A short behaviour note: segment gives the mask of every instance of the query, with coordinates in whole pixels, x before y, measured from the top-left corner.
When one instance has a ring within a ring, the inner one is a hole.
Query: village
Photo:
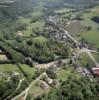
[[[43,73],[44,71],[43,75],[41,72],[41,75],[31,82],[25,90],[18,95],[11,99],[11,100],[15,100],[19,98],[25,98],[22,100],[25,100],[29,91],[34,83],[37,87],[43,88],[42,89],[45,91],[47,91],[52,87],[56,88],[60,86],[60,83],[58,79],[51,78],[51,76],[50,75],[54,73],[55,74],[54,76],[63,68],[59,66],[63,66],[64,67],[69,65],[70,64],[71,64],[73,69],[77,71],[81,76],[86,77],[92,82],[95,81],[94,78],[94,77],[99,76],[99,65],[98,63],[92,55],[91,53],[94,52],[98,52],[93,50],[88,49],[88,46],[86,44],[78,42],[74,37],[72,37],[68,31],[65,31],[61,24],[62,24],[62,19],[61,19],[56,16],[49,16],[48,20],[47,18],[47,24],[51,27],[47,27],[46,30],[48,31],[50,30],[52,34],[48,34],[53,37],[57,40],[61,41],[63,43],[67,42],[70,43],[71,47],[71,55],[70,59],[61,59],[57,61],[55,61],[45,64],[39,64],[35,62],[34,63],[34,68],[39,71],[44,70]],[[20,88],[21,86],[21,82],[25,80],[24,74],[23,76],[20,72],[14,71],[12,72],[0,72],[0,78],[7,78],[8,82],[11,79],[17,79],[19,80],[19,84],[17,88]],[[91,59],[94,63],[91,68],[87,68],[78,64],[77,61],[81,53],[85,52]],[[6,53],[1,48],[0,53],[0,63],[3,64],[10,63]],[[15,34],[19,37],[22,37],[23,33],[20,31],[19,31]],[[31,61],[31,58],[29,58],[29,61]],[[47,71],[48,70],[50,71]]]

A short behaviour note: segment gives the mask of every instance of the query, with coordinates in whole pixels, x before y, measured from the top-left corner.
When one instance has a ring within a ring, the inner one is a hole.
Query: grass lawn
[[[82,53],[79,58],[78,61],[78,62],[82,67],[86,67],[87,65],[88,64],[93,65],[94,63],[86,53]]]
[[[42,36],[38,36],[40,37],[33,38],[33,42],[35,43],[42,44],[46,44],[48,42],[47,38],[46,38]]]
[[[15,71],[19,71],[19,68],[14,64],[0,64],[0,72],[6,72]]]
[[[83,38],[94,47],[99,48],[99,31],[90,31],[88,32],[82,33],[79,35]]]
[[[37,21],[34,23],[29,24],[27,28],[28,29],[32,30],[35,29],[33,30],[37,29],[38,31],[42,31],[45,24],[44,21],[40,20],[38,21]]]
[[[75,76],[77,79],[81,78],[81,75],[75,71],[72,67],[70,69],[70,67],[66,69],[63,69],[59,70],[58,74],[57,72],[57,79],[62,81],[66,81],[69,77]]]
[[[98,63],[99,63],[99,53],[92,53]]]
[[[20,16],[18,20],[18,22],[26,24],[29,24],[31,20],[31,18],[27,18]]]
[[[0,72],[9,72],[16,71],[20,72],[19,68],[14,64],[0,64]],[[35,73],[35,68],[32,68],[27,65],[23,64],[19,66],[21,66],[21,67],[24,71],[25,72],[28,74],[32,75],[32,77]]]
[[[24,71],[25,72],[28,74],[32,75],[33,77],[35,74],[35,68],[34,67],[32,68],[25,64],[22,64],[21,67]]]
[[[33,99],[32,97],[33,100],[35,96],[36,97],[44,94],[45,92],[46,94],[46,91],[39,87],[35,85],[33,85],[31,89],[29,91],[28,95],[32,95]]]
[[[75,9],[67,8],[59,8],[61,9],[56,9],[54,12],[57,14],[66,13],[70,11],[73,11]]]
[[[33,28],[35,30],[42,31],[45,23],[44,22],[43,20],[40,20],[41,17],[42,19],[43,13],[42,9],[43,11],[43,7],[41,7],[41,8],[37,6],[38,7],[34,7],[33,12],[31,12],[30,16],[32,16],[28,18],[28,17],[19,16],[17,22],[18,23],[22,23],[27,25],[25,30],[23,30],[24,36],[30,36],[30,34],[33,34]],[[38,20],[35,22],[31,23],[32,20],[38,18]],[[34,35],[35,35],[35,34],[34,33]]]
[[[30,34],[34,34],[35,36],[35,33],[33,33],[33,29],[34,30],[41,32],[43,29],[45,23],[43,22],[45,21],[40,20],[38,21],[34,22],[36,23],[31,23],[27,25],[26,30],[23,31],[23,32],[25,36],[29,36]]]
[[[91,26],[93,30],[97,30],[97,29],[99,26],[99,24],[94,22],[94,21],[91,20],[91,18],[95,16],[99,16],[99,13],[93,12],[95,11],[91,11],[87,13],[82,12],[82,16],[84,20],[82,21],[82,25],[87,26]]]
[[[65,69],[61,69],[58,73],[57,76],[58,80],[62,80],[63,81],[67,80],[70,75],[72,70],[69,68]]]
[[[30,15],[33,17],[42,17],[44,15],[43,10],[44,8],[42,4],[38,4],[40,5],[36,5],[33,9],[33,11]]]
[[[82,12],[82,17],[85,19],[80,23],[84,26],[91,26],[92,29],[90,31],[86,32],[80,33],[80,37],[84,39],[86,40],[84,41],[86,41],[94,47],[97,48],[99,48],[99,32],[98,27],[99,29],[99,24],[94,22],[94,21],[91,20],[91,18],[95,16],[99,16],[99,11],[98,13],[99,7],[99,6],[96,7],[92,9],[88,11],[90,12]]]

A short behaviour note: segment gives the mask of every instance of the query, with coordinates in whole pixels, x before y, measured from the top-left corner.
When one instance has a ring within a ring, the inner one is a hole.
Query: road
[[[76,56],[80,57],[78,56],[83,53],[87,53],[92,60],[95,64],[96,67],[99,67],[99,65],[95,58],[93,56],[91,52],[96,52],[94,50],[90,50],[86,48],[83,48],[79,50],[77,54],[79,54]]]
[[[19,83],[17,87],[13,93],[9,95],[6,99],[9,100],[9,97],[10,99],[12,95],[19,89],[21,85],[24,80],[25,79],[21,79],[20,78]]]
[[[51,16],[49,18],[50,23],[51,22],[56,26],[67,35],[67,37],[71,39],[75,44],[79,44],[79,43],[75,38],[70,35],[68,31],[65,30],[61,27],[57,25],[57,22],[56,24],[54,20],[53,20]]]
[[[45,71],[44,73],[41,74],[37,79],[32,81],[31,83],[25,90],[15,97],[10,100],[15,100],[24,95],[25,95],[23,100],[27,100],[26,99],[28,92],[32,86],[33,85],[39,80],[40,80],[42,76],[46,75]]]
[[[54,66],[52,65],[57,65],[58,61],[58,60],[48,63],[44,64],[37,64],[33,65],[36,67],[34,68],[40,69],[45,68],[43,69],[48,69],[49,68]],[[68,63],[68,60],[70,59],[61,59],[62,62]]]
[[[16,89],[16,90],[20,88],[21,85],[24,80],[25,79],[21,79],[20,81],[19,79],[19,83],[17,88]]]
[[[28,94],[28,92],[32,86],[33,85],[39,80],[40,80],[40,78],[44,75],[46,75],[45,71],[44,73],[43,73],[35,80],[31,82],[31,83],[25,90],[15,97],[10,100],[15,100],[24,95],[25,95],[23,100],[26,100],[26,98]],[[99,65],[97,61],[95,59],[91,53],[92,52],[98,53],[98,52],[91,50],[90,50],[86,48],[84,48],[80,49],[77,53],[77,57],[78,56],[82,53],[83,53],[83,52],[88,54],[91,59],[92,59],[96,66],[98,66]],[[68,31],[65,30],[61,27],[56,24],[53,19],[52,20],[50,16],[49,18],[49,21],[56,25],[60,30],[64,32],[67,36],[69,38],[76,44],[78,44],[76,45],[80,44],[75,38],[70,35]],[[47,64],[40,64],[36,65],[40,67],[38,68],[48,68],[54,64],[55,64],[55,61]]]
[[[52,23],[65,33],[69,39],[70,38],[75,44],[79,45],[81,43],[75,39],[75,38],[70,35],[68,31],[64,30],[63,28],[58,25],[57,24],[53,19],[53,17],[51,16],[49,16],[49,21]],[[85,52],[83,53],[87,53],[94,63],[95,63],[96,67],[99,67],[99,63],[96,61],[91,52],[99,53],[97,51],[86,49],[88,48],[82,48],[81,50],[80,48],[80,52],[79,50],[76,57],[82,53]]]

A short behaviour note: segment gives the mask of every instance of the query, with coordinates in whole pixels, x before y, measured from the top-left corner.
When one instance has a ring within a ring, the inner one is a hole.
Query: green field
[[[70,75],[72,70],[68,68],[66,69],[62,69],[58,72],[57,76],[58,80],[60,80],[65,81],[67,78],[68,80],[68,78]]]
[[[94,65],[94,63],[88,55],[89,54],[83,53],[82,53],[79,58],[78,61],[78,62],[82,67],[86,67],[88,65]]]
[[[99,32],[98,27],[99,29],[99,24],[91,20],[91,18],[93,18],[95,16],[99,16],[99,6],[96,7],[92,9],[88,10],[87,10],[83,12],[81,12],[82,16],[83,19],[85,19],[81,21],[81,24],[86,27],[91,27],[91,29],[89,31],[80,33],[80,37],[82,38],[89,43],[92,47],[97,48],[99,48]]]
[[[17,22],[27,24],[29,24],[31,20],[31,18],[27,18],[25,17],[19,16]]]
[[[10,72],[15,71],[20,72],[20,69],[14,64],[0,64],[0,72]],[[23,64],[24,65],[20,65],[21,67],[24,71],[25,72],[28,74],[33,76],[35,73],[35,68],[32,68],[27,65]]]
[[[75,71],[72,67],[70,68],[69,66],[68,68],[59,70],[59,72],[57,74],[57,79],[62,81],[62,82],[67,80],[69,77],[74,76],[79,79],[81,76],[80,74]]]
[[[41,88],[35,85],[33,85],[31,89],[29,91],[28,95],[32,95],[33,98],[43,94],[46,93],[44,92],[46,91]]]
[[[57,9],[53,11],[57,14],[66,13],[74,10],[75,9],[67,8],[59,8],[61,9]]]
[[[99,63],[99,53],[92,53],[98,63]]]
[[[42,36],[38,36],[40,37],[33,38],[33,42],[35,43],[42,44],[46,44],[48,42],[47,38],[46,38]]]
[[[94,12],[91,11],[87,13],[83,12],[82,13],[82,18],[85,20],[82,21],[82,25],[87,26],[91,26],[92,28],[92,30],[97,30],[97,29],[99,26],[99,24],[98,24],[91,20],[91,18],[95,16],[99,16],[99,14],[98,14]]]
[[[12,64],[0,64],[0,72],[8,72],[15,71],[19,71],[19,69],[16,65]]]
[[[94,47],[97,48],[99,48],[99,31],[87,31],[89,32],[82,33],[80,34],[81,38],[82,38]]]
[[[42,32],[43,31],[44,23],[45,25],[44,21],[40,20],[38,21],[37,21],[33,23],[29,23],[26,28],[27,29],[23,31],[23,32],[25,36],[29,36],[30,34],[34,34],[35,36],[35,33],[33,33],[33,30],[40,32]]]
[[[35,74],[35,68],[32,68],[27,65],[23,64],[24,65],[20,65],[21,67],[24,71],[25,72],[30,75],[34,76]]]

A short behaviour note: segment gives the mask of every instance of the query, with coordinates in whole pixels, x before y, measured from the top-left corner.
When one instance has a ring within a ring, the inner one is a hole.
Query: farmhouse
[[[49,85],[45,82],[41,80],[40,81],[38,84],[42,89],[47,90],[49,87]]]
[[[47,77],[46,82],[51,85],[53,81],[52,79],[48,78]]]
[[[5,53],[0,49],[0,61],[4,61],[8,60],[8,59]]]
[[[97,76],[99,76],[99,67],[96,67],[92,68],[92,73]]]
[[[59,85],[59,81],[57,79],[53,79],[52,85],[55,87],[58,87]]]
[[[23,36],[23,33],[21,31],[17,31],[19,32],[16,32],[16,36],[21,37]]]

